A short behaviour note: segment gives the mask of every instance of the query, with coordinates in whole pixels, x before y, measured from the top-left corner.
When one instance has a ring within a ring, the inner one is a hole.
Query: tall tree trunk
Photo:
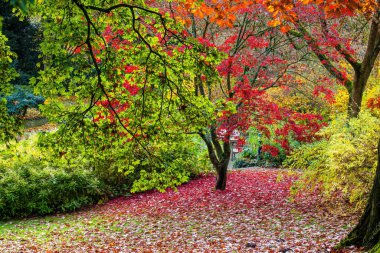
[[[351,94],[352,100],[350,101],[351,103],[349,106],[349,115],[352,117],[357,117],[360,111],[362,99],[366,84],[375,65],[376,59],[380,52],[380,7],[377,8],[372,18],[368,39],[366,51],[363,59],[361,63],[355,61],[352,65],[355,71],[355,75],[352,89]],[[376,1],[380,6],[380,0]],[[350,59],[347,60],[350,62]]]
[[[231,150],[229,146],[229,143],[224,143],[223,146],[223,155],[217,168],[216,167],[217,175],[216,184],[215,188],[218,190],[225,190],[226,186],[227,178],[227,171],[231,153]]]
[[[220,190],[225,190],[226,186],[227,178],[227,167],[222,166],[216,169],[217,173],[217,175],[215,189]]]
[[[363,246],[369,249],[375,247],[380,249],[380,141],[379,139],[378,148],[378,163],[375,177],[373,186],[364,212],[358,223],[354,229],[350,233],[340,244],[341,247],[352,245]],[[372,252],[378,252],[377,250]]]
[[[348,113],[350,117],[357,117],[359,114],[361,109],[361,105],[364,93],[364,91],[368,78],[364,78],[361,72],[356,72],[355,75],[354,81],[352,86],[352,90],[351,90],[349,95],[350,97],[348,107]]]
[[[215,133],[215,128],[211,127],[209,130],[211,134],[207,135],[203,133],[199,133],[200,136],[206,144],[208,151],[209,158],[216,172],[216,181],[215,190],[225,190],[226,186],[227,178],[227,171],[231,153],[230,145],[229,142],[225,142],[221,145]]]

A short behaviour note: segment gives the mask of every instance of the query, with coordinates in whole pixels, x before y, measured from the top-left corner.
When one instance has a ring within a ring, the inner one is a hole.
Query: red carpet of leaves
[[[17,232],[12,230],[7,238],[0,238],[0,252],[200,252],[334,252],[332,248],[349,232],[353,218],[328,214],[319,204],[321,200],[317,194],[306,194],[295,203],[288,200],[290,186],[293,179],[286,175],[282,181],[277,181],[277,172],[272,170],[264,171],[243,170],[230,173],[228,179],[227,191],[213,191],[214,176],[204,176],[178,188],[178,192],[171,191],[160,193],[154,191],[135,195],[127,198],[117,198],[104,205],[70,215],[59,216],[51,221],[41,220],[33,227],[41,232],[37,233],[30,229],[26,233],[29,239],[21,238]],[[340,252],[361,252],[356,249],[346,249]]]

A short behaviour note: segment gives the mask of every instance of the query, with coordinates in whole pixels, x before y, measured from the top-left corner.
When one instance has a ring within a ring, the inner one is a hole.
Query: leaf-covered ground
[[[264,171],[245,170],[229,173],[227,191],[213,191],[215,177],[207,176],[192,181],[178,188],[178,192],[170,191],[163,193],[153,191],[134,195],[130,197],[114,199],[106,204],[76,213],[43,218],[9,222],[0,225],[0,252],[204,252],[333,252],[332,247],[348,233],[355,218],[329,214],[320,204],[320,197],[316,194],[306,194],[296,202],[289,201],[289,189],[293,178],[285,175],[281,181],[277,180],[278,173],[272,170]],[[351,248],[341,252],[360,252],[360,250]]]

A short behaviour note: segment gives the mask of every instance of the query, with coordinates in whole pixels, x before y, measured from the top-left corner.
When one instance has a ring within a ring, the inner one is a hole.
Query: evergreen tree
[[[18,73],[20,74],[19,77],[12,81],[12,84],[17,85],[28,85],[30,77],[37,75],[38,71],[37,63],[39,62],[38,56],[39,52],[39,46],[42,36],[38,23],[33,23],[28,19],[20,20],[12,11],[13,8],[8,1],[0,0],[0,16],[3,17],[2,26],[2,32],[8,39],[8,44],[13,52],[17,54],[17,59],[14,60],[14,66]]]

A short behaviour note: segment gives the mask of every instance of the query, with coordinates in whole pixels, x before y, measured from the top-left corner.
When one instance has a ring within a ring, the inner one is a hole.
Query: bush
[[[205,162],[209,160],[205,157],[206,153],[202,152],[202,149],[196,139],[190,140],[178,137],[178,139],[170,141],[157,143],[152,145],[157,151],[153,154],[161,159],[161,163],[151,163],[148,159],[144,159],[140,162],[137,163],[136,170],[138,173],[138,177],[133,183],[131,191],[136,192],[144,191],[152,189],[156,189],[162,192],[167,188],[174,188],[190,180],[190,178],[195,177],[200,174],[210,171],[211,166]]]
[[[26,113],[28,108],[38,108],[39,105],[44,103],[45,99],[41,96],[37,96],[30,92],[22,88],[16,86],[16,90],[10,95],[6,97],[7,101],[8,114],[12,115],[16,115],[25,116]]]
[[[60,132],[63,128],[52,134],[45,134],[41,140],[41,145],[50,146],[56,154],[64,153],[61,160],[71,164],[75,167],[75,164],[80,164],[91,169],[100,180],[112,188],[112,192],[116,195],[121,194],[126,191],[139,192],[154,189],[163,191],[167,188],[174,188],[183,183],[200,174],[210,172],[211,166],[207,157],[207,150],[204,144],[198,139],[194,137],[189,138],[189,135],[181,134],[172,135],[168,136],[163,133],[155,135],[151,140],[145,141],[143,138],[139,140],[140,143],[129,141],[125,138],[121,138],[113,133],[112,128],[108,134],[107,124],[103,129],[102,125],[95,129],[90,124],[88,129],[83,131],[67,130],[73,132]],[[54,141],[60,137],[61,143]]]
[[[53,213],[59,211],[73,211],[83,206],[95,203],[107,194],[105,185],[88,169],[79,167],[74,170],[54,164],[48,165],[47,160],[43,158],[49,154],[45,154],[33,147],[34,141],[23,141],[11,150],[2,150],[1,154],[0,169],[0,219],[4,219],[14,217],[23,217],[31,215],[43,215]]]
[[[20,120],[16,118],[9,115],[7,111],[6,104],[6,100],[0,97],[0,143],[7,143],[16,138],[20,133]]]
[[[249,148],[252,146],[247,146],[245,147],[244,147],[242,152],[236,155],[236,159],[233,164],[234,169],[235,168],[258,167],[277,167],[281,165],[284,159],[285,155],[284,151],[279,147],[278,146],[279,152],[280,150],[279,155],[275,156],[273,156],[270,154],[266,152],[260,152],[260,154],[259,155],[257,150],[259,147],[254,148],[256,149]],[[273,145],[280,146],[277,144],[271,144]]]
[[[30,215],[41,215],[53,213],[57,211],[73,211],[85,205],[96,203],[104,194],[104,189],[101,183],[93,174],[88,171],[79,169],[71,172],[65,171],[59,168],[44,167],[39,160],[31,160],[29,164],[20,164],[16,163],[14,167],[8,168],[1,167],[2,172],[0,178],[0,219],[12,217],[22,217]]]
[[[349,120],[345,117],[339,117],[331,122],[331,124],[320,131],[319,135],[323,137],[323,140],[310,144],[303,145],[292,153],[285,161],[285,165],[290,168],[297,169],[301,169],[305,171],[303,178],[306,182],[298,184],[298,188],[304,189],[308,185],[315,185],[321,184],[324,193],[328,196],[335,192],[339,192],[358,208],[362,208],[366,201],[373,179],[377,163],[376,155],[378,138],[380,134],[380,119],[372,115],[366,111],[362,111],[358,118],[354,118]]]
[[[146,144],[144,148],[148,150],[149,154],[145,152],[140,146],[111,135],[94,134],[89,131],[82,132],[69,129],[63,134],[60,129],[56,132],[39,134],[15,144],[9,148],[0,149],[0,219],[12,217],[23,217],[31,215],[42,215],[57,212],[73,211],[81,207],[102,201],[108,198],[132,192],[144,191],[152,189],[163,191],[167,188],[174,188],[179,185],[202,173],[210,171],[211,166],[206,156],[207,150],[200,145],[200,141],[195,138],[189,140],[186,135],[179,135],[172,138],[162,136],[155,141]],[[59,144],[57,136],[65,142]],[[87,137],[86,133],[92,133],[91,138]]]

